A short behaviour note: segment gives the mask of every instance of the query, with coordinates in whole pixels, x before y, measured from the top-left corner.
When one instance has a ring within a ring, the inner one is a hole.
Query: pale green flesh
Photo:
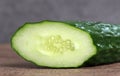
[[[89,34],[81,30],[68,25],[68,24],[58,22],[54,22],[44,21],[44,22],[33,24],[27,24],[19,30],[16,33],[12,39],[12,44],[13,46],[20,55],[26,59],[35,63],[38,65],[52,67],[76,67],[81,65],[92,56],[96,53],[96,49]]]

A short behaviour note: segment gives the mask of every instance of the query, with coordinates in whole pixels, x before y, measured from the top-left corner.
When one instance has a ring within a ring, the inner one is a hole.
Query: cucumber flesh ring
[[[90,35],[86,32],[72,26],[71,26],[68,24],[60,22],[48,21],[41,21],[43,22],[35,23],[28,23],[24,25],[20,28],[17,31],[13,36],[11,41],[12,47],[13,48],[14,48],[17,53],[25,59],[34,63],[40,66],[54,67],[58,68],[65,67],[76,67],[80,66],[87,60],[91,57],[96,54],[96,48],[93,43],[93,41]]]

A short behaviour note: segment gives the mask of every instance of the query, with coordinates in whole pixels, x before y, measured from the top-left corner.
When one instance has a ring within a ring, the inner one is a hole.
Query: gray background
[[[34,22],[47,19],[54,20],[81,20],[98,21],[102,21],[107,23],[111,23],[120,24],[120,0],[0,0],[0,43],[9,43],[10,38],[13,33],[19,27],[26,22]]]

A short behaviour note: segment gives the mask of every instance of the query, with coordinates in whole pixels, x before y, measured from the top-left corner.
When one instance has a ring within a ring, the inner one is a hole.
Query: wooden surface
[[[46,68],[38,67],[24,60],[20,57],[11,49],[9,44],[4,44],[0,45],[0,76],[120,76],[120,63],[116,63],[112,64],[99,66],[91,67],[87,67],[72,69],[54,69]]]

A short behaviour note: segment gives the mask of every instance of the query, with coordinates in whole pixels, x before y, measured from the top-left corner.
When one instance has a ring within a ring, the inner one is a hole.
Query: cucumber
[[[100,22],[96,22],[80,21],[61,21],[67,23],[84,31],[88,32],[91,36],[95,45],[97,49],[97,51],[96,55],[95,55],[86,62],[83,64],[86,66],[91,66],[105,64],[117,62],[120,62],[120,25],[113,24],[109,24]]]
[[[56,68],[60,68],[77,67],[82,66],[83,64],[93,56],[96,54],[97,50],[96,51],[96,46],[94,45],[93,40],[90,34],[87,32],[75,27],[70,25],[70,24],[64,22],[52,21],[43,21],[39,22],[31,23],[26,23],[22,26],[15,32],[11,38],[11,46],[15,51],[15,52],[26,60],[36,64],[36,65],[41,66]]]

